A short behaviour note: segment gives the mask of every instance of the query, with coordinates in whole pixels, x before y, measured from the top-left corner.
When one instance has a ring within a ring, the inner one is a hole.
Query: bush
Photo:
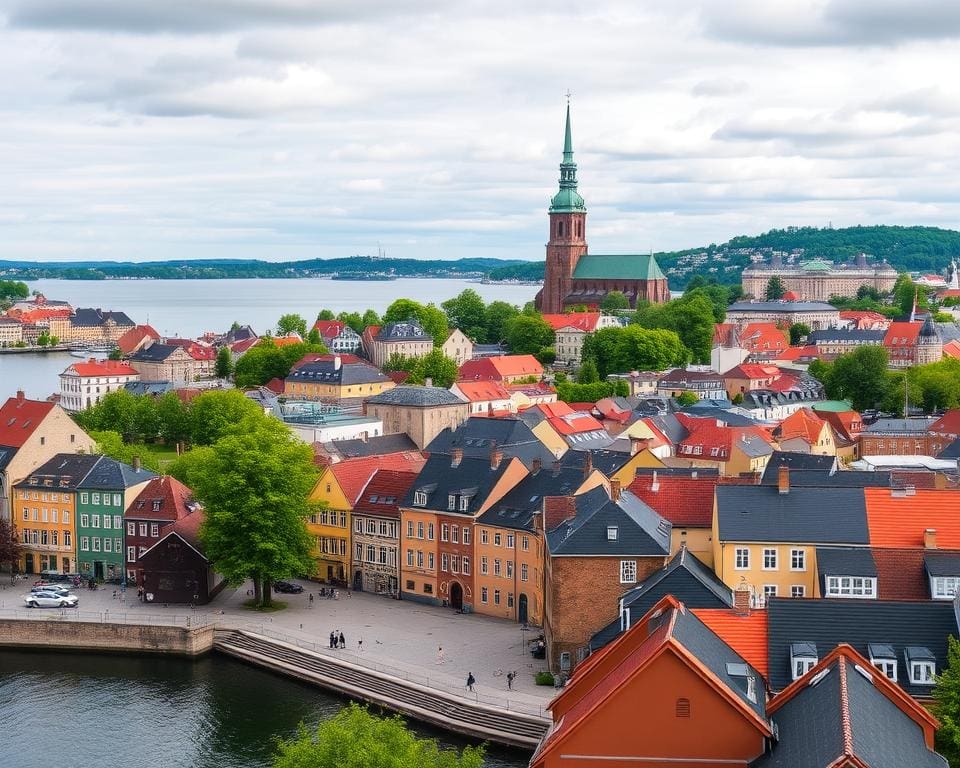
[[[552,673],[545,671],[536,672],[535,679],[536,685],[543,686],[553,686],[555,683],[555,679]]]

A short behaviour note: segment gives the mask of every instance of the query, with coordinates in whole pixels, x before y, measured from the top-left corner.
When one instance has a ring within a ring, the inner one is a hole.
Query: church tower
[[[567,106],[563,157],[560,167],[559,190],[552,198],[549,210],[550,236],[546,248],[546,268],[544,285],[538,303],[540,311],[549,314],[562,313],[564,309],[564,299],[571,291],[573,274],[578,261],[587,251],[585,232],[586,207],[583,199],[577,190],[576,167],[573,156],[569,100]]]

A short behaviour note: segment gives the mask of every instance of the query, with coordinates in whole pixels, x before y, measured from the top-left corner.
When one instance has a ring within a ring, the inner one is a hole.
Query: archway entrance
[[[457,582],[452,582],[450,589],[450,602],[452,607],[456,610],[462,610],[463,604],[463,590],[461,585]]]
[[[522,624],[526,624],[528,620],[528,599],[525,593],[521,593],[518,602],[518,622]]]

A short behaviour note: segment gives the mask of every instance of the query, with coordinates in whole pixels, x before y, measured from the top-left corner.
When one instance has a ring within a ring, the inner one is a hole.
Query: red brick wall
[[[917,437],[904,437],[870,436],[861,433],[860,438],[860,456],[885,455],[911,455],[936,456],[949,445],[951,441],[944,437],[936,435],[924,435]]]
[[[479,564],[474,563],[473,546],[473,519],[466,515],[446,515],[438,514],[436,531],[438,552],[436,565],[439,584],[439,597],[450,604],[451,588],[453,581],[459,582],[463,590],[463,606],[472,607],[477,601],[474,585],[474,575]],[[461,566],[458,573],[453,573],[451,569],[443,571],[441,567],[444,553],[448,556],[452,567],[452,556],[457,555],[462,563],[463,555],[470,559],[470,575],[463,575]],[[450,529],[456,525],[459,530],[457,544],[451,541]],[[470,529],[471,539],[468,545],[463,544],[463,528]],[[443,525],[448,526],[448,541],[442,542],[441,533]]]
[[[541,312],[554,314],[563,312],[563,299],[570,290],[573,272],[580,257],[587,252],[585,236],[585,213],[557,213],[549,215],[550,227],[550,236],[547,247],[545,280],[539,308]],[[579,223],[580,238],[573,236],[575,223]],[[563,236],[558,235],[558,226],[563,223]]]

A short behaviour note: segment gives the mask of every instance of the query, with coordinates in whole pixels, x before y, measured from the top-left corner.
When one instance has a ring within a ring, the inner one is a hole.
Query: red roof
[[[357,513],[391,517],[399,517],[399,505],[409,489],[415,481],[418,475],[418,471],[402,471],[390,469],[380,469],[375,471],[369,481],[361,492],[353,509],[353,513]]]
[[[284,394],[284,383],[283,379],[278,378],[274,377],[264,385],[268,389],[276,394]]]
[[[117,346],[123,355],[130,355],[139,349],[147,339],[154,341],[160,341],[160,336],[152,326],[148,325],[137,325],[120,336],[117,342]]]
[[[960,359],[960,340],[953,340],[943,344],[943,355],[957,359]]]
[[[468,402],[484,402],[496,400],[510,400],[510,394],[499,382],[493,381],[462,381],[455,384],[460,393],[466,398]]]
[[[743,436],[756,436],[769,443],[771,437],[760,427],[735,427],[718,424],[715,419],[690,417],[678,412],[677,417],[690,433],[686,438],[677,444],[676,457],[681,458],[693,457],[707,460],[724,461],[730,458],[733,441]]]
[[[750,379],[757,379],[772,380],[778,378],[781,374],[780,368],[774,365],[768,365],[749,363],[743,363],[724,373],[723,378]]]
[[[126,363],[114,360],[105,360],[99,361],[92,358],[86,362],[82,362],[74,363],[68,367],[66,372],[72,370],[79,376],[83,377],[102,376],[124,376],[139,375],[138,371]]]
[[[947,412],[929,427],[930,432],[956,436],[960,436],[960,409],[952,409]]]
[[[713,609],[692,609],[692,613],[696,616],[745,660],[766,678],[768,672],[767,611],[752,611],[746,614],[741,614],[729,608],[715,608]]]
[[[508,377],[519,377],[534,376],[539,378],[543,373],[542,365],[531,355],[507,355],[482,358],[466,361],[459,369],[459,380],[491,380],[500,381]]]
[[[594,332],[601,315],[599,312],[582,312],[580,313],[556,314],[545,314],[541,317],[556,331],[566,327],[572,327],[585,332]]]
[[[176,521],[191,514],[197,507],[192,490],[172,476],[161,476],[151,478],[131,504],[125,513],[128,518],[164,521]]]
[[[26,324],[35,323],[57,317],[69,317],[72,313],[69,308],[61,308],[57,309],[49,308],[39,308],[27,311],[17,310],[11,310],[8,313],[9,317],[14,318]]]
[[[924,530],[935,529],[938,548],[960,549],[960,491],[918,489],[910,493],[887,488],[867,488],[864,490],[871,545],[875,547],[924,547]]]
[[[17,396],[9,398],[0,410],[0,445],[15,448],[21,448],[54,407],[54,403],[26,399],[22,392],[18,392]]]
[[[738,339],[741,347],[755,353],[767,353],[785,349],[790,345],[787,335],[773,323],[767,322],[756,322],[747,324],[741,327],[733,323],[726,323],[716,324],[714,330],[714,341],[722,346],[733,346],[734,336]]]
[[[317,320],[314,324],[313,329],[317,330],[322,337],[333,338],[339,335],[343,330],[345,326],[344,322],[336,320]]]
[[[166,526],[161,529],[161,538],[171,533],[176,533],[179,535],[199,552],[203,554],[202,545],[200,541],[199,532],[201,526],[204,520],[204,513],[202,509],[198,510]]]
[[[801,438],[805,440],[811,445],[817,445],[825,421],[816,416],[810,408],[801,408],[783,420],[777,428],[777,433],[779,441]]]
[[[296,333],[292,333],[285,336],[275,337],[273,339],[274,346],[281,347],[304,343],[302,337]]]
[[[843,320],[852,321],[855,328],[862,329],[870,329],[878,326],[887,327],[890,323],[890,319],[879,313],[872,311],[843,310],[839,312],[839,317]]]
[[[261,341],[259,337],[251,337],[233,343],[229,345],[229,348],[233,354],[241,355]]]
[[[793,291],[786,291],[781,298],[785,301],[797,301],[800,299],[800,295]]]
[[[550,419],[548,420],[552,428],[560,435],[572,435],[605,430],[603,425],[589,413],[580,411],[575,411],[568,415]]]
[[[194,360],[214,360],[216,357],[216,351],[213,347],[202,345],[190,339],[172,338],[165,339],[166,344],[183,348]]]
[[[363,489],[377,470],[386,469],[418,473],[425,463],[423,456],[415,450],[374,456],[351,458],[329,465],[329,470],[334,474],[341,489],[352,505],[356,504]]]
[[[912,346],[916,344],[919,333],[922,326],[921,322],[892,322],[887,330],[883,343],[884,347],[899,346]]]
[[[629,487],[630,491],[675,526],[685,526],[710,528],[712,524],[715,488],[719,480],[718,475],[700,475],[696,477],[677,475],[662,475],[655,474],[637,474]]]
[[[795,361],[802,358],[815,358],[819,355],[816,345],[806,345],[808,346],[789,347],[785,349],[777,355],[775,359],[779,361]]]
[[[337,357],[339,357],[342,365],[360,363],[370,365],[369,361],[362,360],[355,355],[346,353],[335,354],[329,353],[307,353],[292,366],[292,370],[295,370],[304,364],[321,361],[332,361]]]
[[[848,440],[855,440],[863,429],[863,423],[861,414],[853,410],[847,411],[820,411],[815,408],[814,411],[820,418],[830,423],[836,433]]]
[[[396,371],[390,371],[386,373],[387,377],[396,384],[402,384],[410,378],[411,373],[407,371],[398,370]]]

